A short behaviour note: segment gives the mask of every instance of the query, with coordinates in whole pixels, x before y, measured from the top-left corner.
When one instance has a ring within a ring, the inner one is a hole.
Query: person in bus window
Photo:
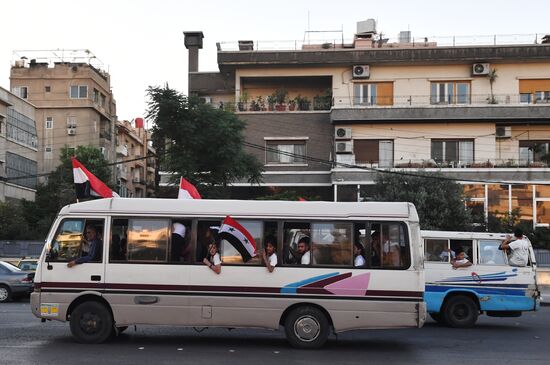
[[[269,272],[273,272],[274,269],[277,265],[278,261],[276,251],[276,238],[273,236],[267,236],[266,239],[265,249],[262,254],[263,261],[266,267]]]
[[[441,261],[448,262],[450,256],[451,262],[456,259],[456,252],[449,248],[445,248],[441,253],[439,257],[440,257]]]
[[[300,264],[303,265],[309,265],[311,261],[310,240],[309,236],[304,236],[299,239],[297,249],[298,247],[298,252],[301,257],[300,260]]]
[[[208,245],[208,252],[207,257],[203,258],[203,263],[207,266],[213,271],[217,274],[221,274],[221,261],[220,256],[218,252],[218,248],[216,243],[212,243]]]
[[[468,259],[465,252],[464,251],[460,251],[456,254],[456,258],[453,260],[451,262],[453,269],[455,269],[467,267],[471,266],[472,264]]]
[[[95,226],[90,225],[85,228],[85,232],[86,238],[82,245],[81,253],[81,257],[70,261],[67,265],[68,267],[72,267],[79,264],[100,260],[101,256],[102,248],[102,243],[99,239],[97,235],[97,230]]]
[[[172,225],[171,244],[171,262],[177,262],[181,261],[180,257],[181,258],[185,243],[186,228],[183,224],[175,221]]]
[[[529,253],[529,243],[525,238],[521,229],[516,229],[514,233],[514,237],[507,235],[505,240],[503,240],[499,248],[499,249],[507,251],[511,251],[508,257],[508,261],[511,266],[524,267],[528,265]]]
[[[363,246],[359,242],[355,242],[354,247],[354,267],[361,267],[365,265],[364,250]]]

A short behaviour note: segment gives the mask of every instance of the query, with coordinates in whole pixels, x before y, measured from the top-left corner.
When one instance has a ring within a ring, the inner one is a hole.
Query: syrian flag
[[[180,179],[180,184],[179,188],[178,199],[201,199],[201,197],[195,186],[190,183],[185,179],[182,176]]]
[[[227,216],[222,223],[218,232],[220,238],[228,241],[241,255],[244,262],[248,262],[251,258],[256,256],[256,242],[250,233],[234,219],[229,216]]]
[[[74,181],[77,199],[96,198],[105,198],[120,197],[117,193],[112,191],[112,190],[94,175],[87,170],[76,158],[72,157],[71,159],[72,163]]]

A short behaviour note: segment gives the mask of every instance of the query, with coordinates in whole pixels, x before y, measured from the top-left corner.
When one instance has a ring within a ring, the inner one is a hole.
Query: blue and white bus
[[[540,305],[540,295],[536,280],[536,263],[534,253],[530,245],[528,266],[522,267],[509,266],[506,252],[499,250],[499,246],[507,234],[491,233],[439,231],[422,231],[425,257],[425,275],[426,279],[425,298],[428,313],[437,322],[460,328],[471,327],[476,323],[479,313],[494,317],[518,317],[525,311],[536,311]],[[451,262],[452,255],[461,251],[465,252],[471,266],[454,268]]]

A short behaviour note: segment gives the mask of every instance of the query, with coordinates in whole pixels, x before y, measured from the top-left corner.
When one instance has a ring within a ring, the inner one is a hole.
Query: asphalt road
[[[252,364],[256,365],[281,364],[398,364],[406,363],[423,364],[550,364],[550,307],[546,306],[536,313],[528,313],[519,318],[492,318],[481,316],[476,328],[464,330],[453,329],[438,325],[430,320],[422,329],[377,330],[348,332],[331,337],[324,349],[313,351],[295,350],[287,344],[282,331],[274,331],[250,329],[208,329],[200,333],[188,328],[141,326],[135,331],[131,328],[110,343],[98,345],[82,345],[73,341],[67,323],[51,322],[42,323],[31,314],[28,302],[0,303],[0,364],[154,364]]]

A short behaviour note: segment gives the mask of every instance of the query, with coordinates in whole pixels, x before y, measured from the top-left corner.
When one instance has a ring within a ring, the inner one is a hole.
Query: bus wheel
[[[440,313],[429,313],[430,317],[439,324],[445,324],[446,322],[443,313],[439,312]]]
[[[313,349],[321,347],[327,340],[329,333],[329,321],[323,312],[316,307],[306,306],[302,306],[291,311],[286,318],[284,324],[286,337],[292,347],[306,349]]]
[[[8,302],[11,298],[11,293],[10,288],[4,285],[0,285],[0,303],[4,302]]]
[[[72,312],[70,318],[70,324],[71,332],[78,342],[83,343],[101,343],[108,339],[112,332],[113,328],[113,320],[110,312],[103,304],[94,301],[90,301],[79,304]]]
[[[450,298],[446,304],[443,312],[446,323],[450,326],[456,328],[468,328],[474,326],[478,317],[478,308],[476,303],[469,297],[462,295]]]

